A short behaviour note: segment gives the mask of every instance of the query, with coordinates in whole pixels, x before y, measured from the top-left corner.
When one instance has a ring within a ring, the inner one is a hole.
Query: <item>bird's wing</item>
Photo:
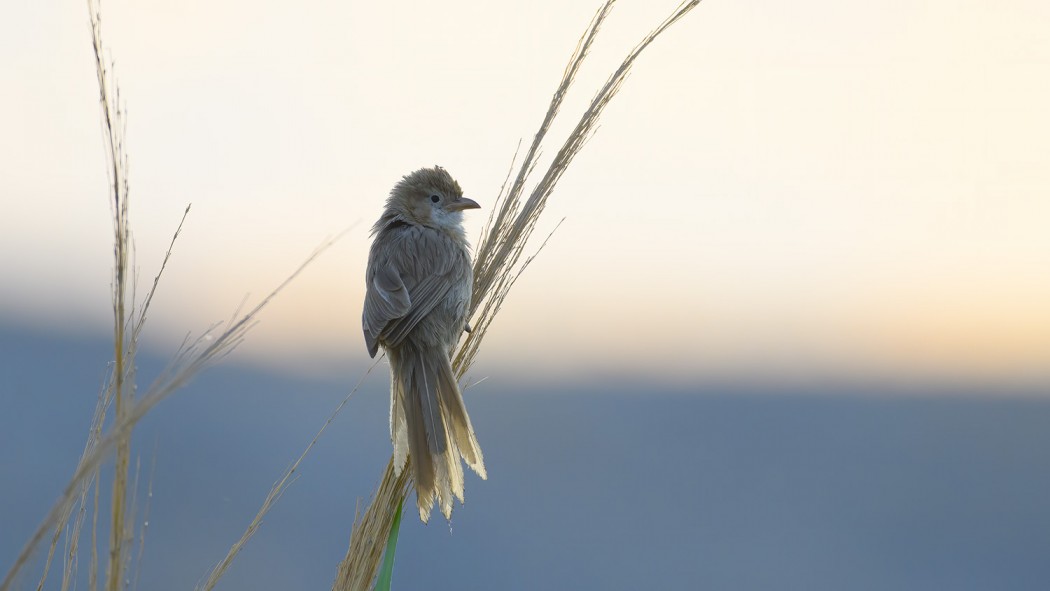
[[[452,284],[448,273],[440,275],[430,275],[425,277],[412,292],[412,307],[405,315],[390,322],[381,333],[385,342],[391,345],[396,346],[402,342],[411,330],[439,304],[448,292]]]
[[[390,261],[381,256],[374,257],[369,269],[369,277],[362,316],[362,327],[370,356],[374,357],[378,349],[378,339],[384,328],[390,321],[406,314],[411,308],[411,298],[409,292],[402,279],[397,268],[391,265]]]
[[[469,262],[460,260],[463,255],[460,251],[451,249],[446,239],[436,232],[414,226],[388,236],[379,236],[371,257],[370,269],[373,273],[368,283],[363,316],[363,327],[370,355],[374,357],[380,336],[387,344],[395,346],[401,343],[411,330],[442,301],[451,287],[463,279],[462,275],[470,273]]]

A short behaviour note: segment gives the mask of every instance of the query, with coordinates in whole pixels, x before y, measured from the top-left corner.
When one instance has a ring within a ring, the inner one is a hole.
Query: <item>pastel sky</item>
[[[671,379],[763,377],[1050,381],[1050,4],[1031,0],[994,4],[969,0],[749,2],[708,0],[648,49],[604,117],[601,128],[559,184],[539,232],[566,220],[512,293],[475,369],[537,374],[662,376]],[[359,324],[368,229],[399,176],[421,166],[443,164],[484,208],[494,201],[519,139],[533,134],[576,41],[600,3],[596,0],[397,2],[222,0],[172,2],[105,0],[104,31],[127,107],[133,225],[142,293],[151,281],[185,206],[194,204],[151,314],[150,343],[171,351],[186,333],[227,318],[244,298],[254,303],[292,271],[325,236],[353,227],[273,304],[238,355],[242,359],[309,371],[342,371],[367,361]],[[89,26],[83,1],[54,0],[7,5],[0,27],[0,205],[0,319],[35,326],[104,332],[108,327],[111,227]],[[622,0],[612,12],[551,136],[550,155],[595,91],[626,53],[678,3]],[[467,217],[475,242],[487,210]]]

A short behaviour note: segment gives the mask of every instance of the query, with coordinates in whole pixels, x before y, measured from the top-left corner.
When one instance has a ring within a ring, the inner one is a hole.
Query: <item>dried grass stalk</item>
[[[595,96],[541,178],[523,203],[524,188],[535,169],[542,144],[601,26],[611,11],[614,0],[607,0],[596,13],[575,48],[540,126],[508,191],[500,192],[478,248],[475,260],[472,303],[470,313],[473,329],[460,344],[453,358],[453,367],[460,380],[473,363],[485,335],[513,285],[536,254],[522,260],[524,250],[555,186],[572,161],[595,131],[601,114],[620,88],[637,57],[662,33],[698,5],[701,0],[689,0],[679,5],[672,14],[646,36],[627,56]],[[406,466],[397,477],[392,469],[392,458],[368,509],[354,525],[347,555],[339,565],[332,591],[362,591],[369,588],[378,571],[386,538],[397,508],[410,492],[410,471]]]
[[[301,454],[272,487],[254,518],[240,538],[233,544],[225,557],[212,568],[203,584],[196,586],[197,591],[211,591],[239,553],[261,525],[264,517],[294,481],[298,467],[312,449],[326,429],[359,389],[364,380],[380,362],[382,356],[373,363],[343,400],[333,411]]]
[[[134,367],[135,343],[126,343],[128,325],[126,300],[129,282],[129,256],[131,250],[127,169],[127,153],[125,149],[126,126],[118,87],[105,62],[101,31],[102,21],[100,8],[96,0],[88,0],[97,77],[100,93],[100,105],[109,165],[108,170],[111,192],[114,235],[114,260],[112,289],[114,349],[114,363],[111,384],[112,398],[118,420],[124,417],[134,393],[132,372]],[[112,591],[119,591],[128,535],[125,524],[130,454],[130,431],[117,442],[117,455],[112,484],[111,502],[110,545],[106,588]]]

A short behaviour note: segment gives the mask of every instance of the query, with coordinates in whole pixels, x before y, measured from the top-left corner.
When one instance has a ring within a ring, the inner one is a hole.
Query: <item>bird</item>
[[[454,498],[464,503],[464,475],[461,460],[483,479],[487,479],[483,456],[451,365],[451,353],[464,330],[469,331],[468,320],[473,279],[469,244],[462,223],[464,210],[481,208],[477,202],[464,196],[460,185],[442,166],[418,169],[397,182],[388,196],[383,213],[372,228],[361,325],[369,355],[374,358],[381,347],[389,360],[391,379],[390,427],[396,476],[401,474],[410,456],[421,522],[427,523],[435,502],[450,521]]]

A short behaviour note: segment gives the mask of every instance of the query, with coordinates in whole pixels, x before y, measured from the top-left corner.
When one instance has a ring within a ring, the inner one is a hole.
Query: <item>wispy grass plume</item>
[[[461,342],[453,358],[453,368],[460,379],[469,370],[492,323],[515,282],[536,255],[522,257],[534,229],[558,181],[596,129],[601,113],[620,89],[637,57],[662,33],[698,5],[701,0],[690,0],[682,3],[632,50],[602,86],[563,143],[547,169],[527,195],[524,188],[533,177],[542,145],[575,78],[614,2],[607,0],[598,10],[578,42],[552,98],[547,111],[508,189],[505,182],[482,236],[474,262],[474,278],[470,316],[473,329]],[[361,591],[369,588],[377,573],[388,533],[392,529],[397,510],[410,491],[410,470],[407,466],[396,476],[391,458],[370,506],[354,525],[347,555],[339,567],[333,591]]]
[[[187,337],[167,367],[140,396],[136,390],[135,355],[147,313],[189,211],[187,207],[151,287],[138,311],[135,306],[132,237],[130,216],[124,112],[111,62],[105,58],[102,36],[102,16],[98,0],[87,0],[98,84],[114,234],[114,264],[112,277],[114,353],[110,374],[99,395],[84,450],[75,471],[52,508],[25,545],[0,583],[0,591],[9,591],[44,539],[52,532],[43,571],[36,588],[43,589],[60,540],[64,536],[61,590],[76,588],[80,545],[90,511],[90,553],[88,588],[93,591],[99,588],[101,562],[106,562],[103,580],[106,591],[119,591],[134,582],[129,575],[134,538],[133,522],[139,473],[131,470],[131,437],[135,424],[158,404],[183,386],[201,371],[231,352],[254,326],[261,311],[320,254],[346,233],[324,240],[289,277],[247,313],[235,312],[229,321],[212,325],[200,337]],[[115,456],[109,516],[102,516],[99,469],[102,463]],[[103,560],[98,559],[98,532],[100,516],[109,522],[109,546]],[[140,558],[145,527],[144,523],[139,534]]]
[[[295,480],[298,467],[309,453],[327,428],[359,389],[364,380],[379,363],[383,357],[378,357],[347,395],[333,411],[304,450],[296,460],[273,486],[265,498],[260,508],[243,534],[231,547],[226,556],[212,568],[203,584],[197,586],[197,591],[211,591],[246,544],[262,524],[263,519],[269,512],[285,491]]]

